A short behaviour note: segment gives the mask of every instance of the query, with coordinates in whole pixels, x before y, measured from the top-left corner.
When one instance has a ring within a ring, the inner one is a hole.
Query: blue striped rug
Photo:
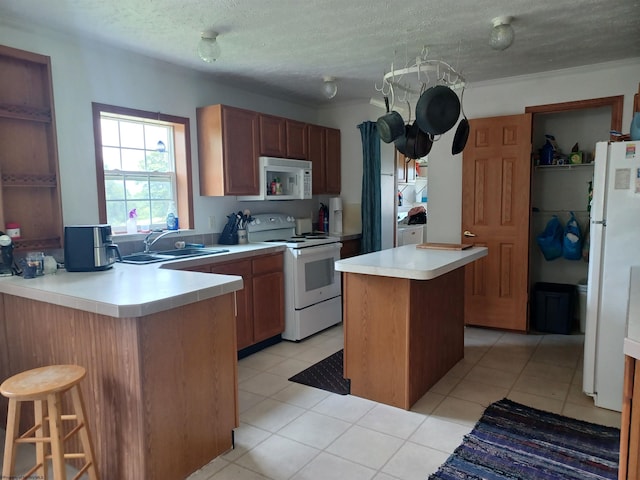
[[[475,479],[498,480],[542,480],[573,479],[577,480],[606,479],[617,480],[618,471],[620,430],[615,428],[584,422],[529,407],[504,399],[490,405],[472,431],[436,473],[430,475],[429,480],[470,480]]]

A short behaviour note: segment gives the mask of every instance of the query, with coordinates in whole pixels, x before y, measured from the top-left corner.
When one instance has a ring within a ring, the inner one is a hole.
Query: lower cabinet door
[[[242,276],[244,286],[242,290],[236,291],[236,321],[237,349],[240,350],[253,344],[254,342],[252,301],[253,289],[251,260],[245,260],[219,265],[213,265],[211,268],[211,273]]]
[[[284,330],[284,290],[283,285],[284,277],[282,271],[278,271],[260,275],[254,275],[253,280],[253,295],[254,337],[255,343],[282,333]]]

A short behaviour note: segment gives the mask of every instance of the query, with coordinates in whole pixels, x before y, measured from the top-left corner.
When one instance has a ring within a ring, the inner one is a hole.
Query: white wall
[[[517,77],[469,85],[464,94],[464,110],[468,118],[479,118],[524,113],[525,107],[604,97],[624,95],[623,133],[629,131],[634,93],[638,92],[638,82],[640,78],[640,58],[625,62],[614,62],[587,67],[557,71],[533,76]],[[461,182],[462,176],[461,161],[462,155],[451,156],[451,145],[455,131],[455,127],[435,143],[429,156],[429,197],[427,241],[458,243],[461,239]],[[369,119],[374,120],[381,114],[381,110],[364,103],[360,105],[350,105],[348,109],[336,107],[329,112],[321,112],[323,117],[337,122],[342,120],[343,184],[343,194],[353,198],[360,198],[360,185],[361,169],[351,157],[357,154],[360,142],[359,137],[353,139],[349,132],[365,115],[370,115]],[[348,144],[356,141],[356,146]]]
[[[65,224],[97,223],[98,213],[91,103],[96,102],[186,117],[190,118],[192,166],[194,182],[194,202],[196,229],[199,233],[220,232],[226,221],[226,215],[241,208],[251,208],[253,212],[284,211],[297,215],[308,215],[317,210],[313,201],[289,202],[237,202],[234,197],[200,197],[199,190],[196,107],[221,103],[296,119],[312,123],[316,121],[316,109],[243,91],[217,83],[214,75],[207,75],[124,51],[115,49],[62,34],[3,19],[0,23],[0,44],[45,55],[51,57],[62,192],[63,218]],[[208,221],[210,215],[216,216],[214,229],[209,228]]]

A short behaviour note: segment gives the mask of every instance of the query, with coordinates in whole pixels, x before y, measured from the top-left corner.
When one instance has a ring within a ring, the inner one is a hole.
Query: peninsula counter
[[[417,248],[414,244],[339,260],[334,267],[343,273],[344,376],[351,380],[351,394],[408,410],[420,398],[450,369],[464,357],[464,266],[487,255],[488,249],[484,247],[474,247],[464,250],[438,250]]]
[[[87,416],[101,478],[124,480],[181,480],[233,446],[233,429],[239,426],[235,310],[235,292],[243,288],[243,277],[179,270],[201,264],[276,252],[278,247],[260,245],[228,246],[228,253],[147,265],[116,264],[108,270],[88,273],[64,271],[31,279],[0,277],[0,375],[3,379],[25,370],[51,364],[75,363],[85,367],[88,375],[81,384],[86,404]],[[0,397],[0,405],[6,413],[6,399]]]

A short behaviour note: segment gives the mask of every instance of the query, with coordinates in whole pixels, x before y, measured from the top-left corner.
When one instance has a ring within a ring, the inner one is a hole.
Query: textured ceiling
[[[429,49],[429,58],[444,60],[461,72],[468,83],[636,57],[640,57],[640,2],[628,0],[346,0],[0,0],[0,20],[15,17],[80,36],[84,36],[166,61],[210,73],[221,81],[310,105],[369,98],[376,95],[374,87],[393,64],[403,66],[419,55],[424,45]],[[492,18],[508,14],[514,17],[515,43],[506,51],[494,51],[487,44]],[[202,62],[195,53],[200,31],[217,29],[222,55],[213,65]],[[332,100],[323,99],[320,90],[323,75],[336,76],[339,94]]]

